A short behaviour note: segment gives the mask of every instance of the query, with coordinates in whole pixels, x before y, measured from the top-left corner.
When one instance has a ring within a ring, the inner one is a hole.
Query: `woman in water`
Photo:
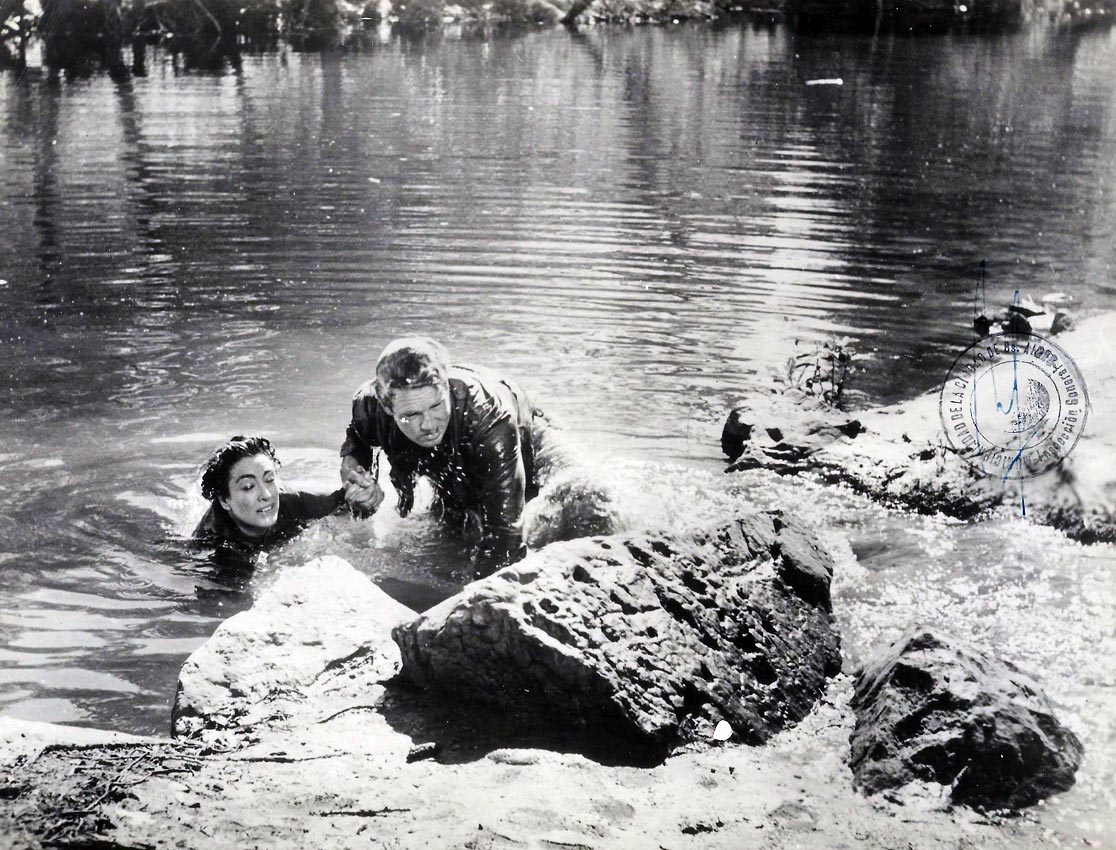
[[[335,513],[345,502],[346,487],[324,494],[281,490],[278,469],[280,464],[269,441],[262,437],[235,436],[213,453],[203,466],[201,481],[201,493],[211,504],[193,533],[193,542],[246,556],[252,555],[262,549],[290,539],[311,521]]]

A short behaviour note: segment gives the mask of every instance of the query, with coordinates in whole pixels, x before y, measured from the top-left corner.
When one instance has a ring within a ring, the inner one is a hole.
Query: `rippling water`
[[[263,432],[276,441],[290,478],[331,487],[350,397],[388,338],[416,331],[441,337],[459,358],[506,368],[609,469],[639,458],[643,479],[625,490],[631,524],[671,521],[659,508],[677,494],[679,466],[702,482],[678,508],[689,521],[716,513],[723,492],[716,436],[733,398],[806,342],[846,335],[867,356],[852,388],[857,403],[891,402],[933,387],[968,337],[978,262],[987,260],[989,301],[1065,291],[1081,312],[1116,306],[1116,37],[1102,32],[1065,38],[807,38],[771,29],[688,27],[547,32],[488,40],[393,41],[353,56],[283,54],[246,58],[239,73],[191,74],[156,60],[149,76],[126,81],[0,76],[0,367],[8,387],[0,402],[0,713],[165,732],[178,664],[226,616],[250,603],[251,589],[219,581],[174,543],[202,511],[193,472],[210,447],[232,433]],[[1032,615],[1065,622],[1068,671],[1082,663],[1092,640],[1112,649],[1110,584],[1085,614],[1072,601],[1090,570],[1113,565],[1112,551],[1040,538],[1040,566],[1009,557],[1018,528],[969,530],[939,523],[924,532],[940,581],[954,582],[979,625],[960,627],[1014,647],[1029,645]],[[261,571],[323,551],[339,552],[416,606],[453,591],[465,576],[460,554],[418,519],[403,523],[385,516],[364,524],[336,517],[315,528]],[[904,610],[935,598],[905,524],[871,512],[847,524],[861,560],[843,595],[856,645],[902,626]],[[1045,653],[1033,666],[1064,684],[1070,711],[1085,719],[1082,698],[1110,705],[1116,674],[1103,664],[1083,698]],[[1113,742],[1105,717],[1081,720],[1094,740]]]

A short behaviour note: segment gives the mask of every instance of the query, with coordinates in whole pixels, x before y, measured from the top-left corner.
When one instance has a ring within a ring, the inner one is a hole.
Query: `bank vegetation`
[[[157,44],[199,65],[222,63],[244,51],[267,49],[285,43],[300,51],[358,47],[384,28],[413,33],[456,23],[483,33],[498,28],[609,23],[675,23],[685,20],[722,20],[742,16],[762,25],[782,21],[798,29],[885,31],[908,33],[972,31],[999,32],[1030,27],[1061,29],[1109,25],[1116,16],[1116,0],[119,0],[0,0],[0,67],[24,68],[30,51],[39,50],[45,67],[66,69],[102,67],[116,73],[143,72],[147,48]]]

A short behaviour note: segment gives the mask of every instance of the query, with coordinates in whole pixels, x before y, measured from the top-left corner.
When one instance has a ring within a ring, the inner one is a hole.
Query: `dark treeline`
[[[343,0],[41,0],[41,11],[29,8],[25,0],[0,0],[0,64],[23,65],[30,41],[37,38],[42,42],[44,66],[69,69],[94,64],[125,73],[124,47],[131,47],[131,70],[142,74],[147,46],[160,43],[198,66],[236,55],[242,49],[264,49],[284,40],[296,47],[313,50],[341,43],[349,32],[377,16],[374,3],[362,8]]]
[[[42,0],[38,9],[28,0],[0,0],[0,67],[24,67],[31,42],[40,40],[45,67],[66,70],[105,68],[114,73],[144,73],[147,48],[158,43],[193,67],[214,67],[236,61],[241,51],[267,49],[285,41],[296,49],[313,50],[360,45],[368,29],[386,25],[404,32],[429,30],[447,23],[463,23],[483,31],[493,27],[611,22],[656,23],[696,19],[717,20],[744,15],[764,24],[781,20],[803,30],[894,31],[916,33],[969,31],[1002,32],[1030,26],[1069,27],[1108,25],[1116,18],[1116,0],[458,0],[182,0]]]

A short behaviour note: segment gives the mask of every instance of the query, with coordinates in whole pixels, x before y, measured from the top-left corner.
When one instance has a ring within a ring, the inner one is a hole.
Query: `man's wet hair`
[[[201,492],[206,501],[215,502],[220,498],[228,498],[230,491],[230,475],[233,466],[240,460],[263,454],[267,456],[279,467],[280,463],[270,442],[265,437],[253,436],[248,437],[237,435],[215,450],[202,466],[201,481]]]
[[[394,340],[387,345],[377,360],[375,386],[376,396],[386,410],[391,411],[393,394],[399,390],[415,389],[430,386],[442,388],[448,385],[449,355],[445,348],[433,339],[422,337],[405,337]]]

